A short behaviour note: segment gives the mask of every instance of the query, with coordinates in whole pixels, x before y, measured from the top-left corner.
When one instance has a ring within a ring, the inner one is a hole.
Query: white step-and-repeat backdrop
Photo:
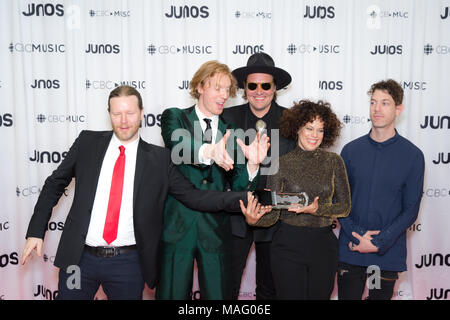
[[[27,225],[45,179],[60,163],[79,132],[84,129],[103,130],[110,129],[107,107],[107,94],[119,84],[128,84],[137,88],[144,97],[145,113],[141,134],[147,141],[161,145],[160,114],[167,107],[187,107],[194,104],[187,91],[190,78],[203,62],[215,59],[227,64],[233,69],[243,66],[252,53],[263,51],[271,55],[277,65],[290,72],[294,81],[278,94],[278,103],[288,107],[303,98],[328,100],[345,126],[334,151],[339,152],[345,143],[368,132],[370,128],[368,89],[373,82],[388,78],[396,79],[405,90],[405,109],[398,122],[398,131],[423,150],[426,161],[424,193],[419,217],[408,231],[408,272],[402,273],[395,290],[394,299],[450,299],[450,115],[450,0],[320,0],[226,0],[127,0],[0,0],[0,138],[3,155],[0,161],[0,299],[54,299],[57,293],[57,270],[52,264],[65,219],[73,198],[73,181],[61,198],[48,225],[42,258],[35,257],[24,266],[19,264]],[[252,250],[241,288],[240,299],[254,299],[254,254]],[[240,94],[227,102],[228,106],[244,102]],[[145,289],[144,298],[153,299],[154,291]],[[194,282],[193,299],[201,296]]]

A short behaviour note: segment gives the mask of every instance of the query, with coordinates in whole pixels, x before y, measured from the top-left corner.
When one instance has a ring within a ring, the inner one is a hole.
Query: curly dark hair
[[[337,117],[335,113],[331,109],[331,105],[327,102],[320,100],[316,103],[309,100],[302,100],[294,103],[293,107],[284,111],[282,116],[280,119],[280,127],[281,135],[287,138],[296,140],[298,137],[298,130],[308,123],[314,121],[317,117],[324,122],[324,135],[323,140],[320,146],[323,147],[331,147],[339,136],[342,125],[341,121]]]
[[[371,97],[375,91],[378,90],[385,91],[391,96],[394,101],[396,106],[402,104],[404,93],[404,91],[402,87],[399,83],[392,79],[387,79],[373,84],[367,93]]]

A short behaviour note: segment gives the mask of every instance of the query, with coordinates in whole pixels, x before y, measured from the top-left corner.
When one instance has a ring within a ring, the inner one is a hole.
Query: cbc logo
[[[449,197],[450,195],[450,189],[444,188],[427,188],[424,192],[425,196],[431,198],[438,198]]]

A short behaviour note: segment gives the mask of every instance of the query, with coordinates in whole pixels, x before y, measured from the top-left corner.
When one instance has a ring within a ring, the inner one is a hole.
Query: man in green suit
[[[208,61],[201,66],[190,82],[191,94],[198,101],[196,105],[186,109],[173,108],[167,109],[162,113],[161,124],[162,136],[166,145],[172,152],[172,161],[177,164],[182,174],[198,188],[205,190],[225,190],[226,181],[229,181],[232,189],[237,191],[254,190],[257,180],[259,164],[266,156],[269,145],[267,135],[259,136],[247,147],[240,139],[230,138],[233,127],[220,117],[228,97],[236,94],[236,81],[227,66],[216,61]],[[190,299],[192,288],[194,259],[197,263],[198,276],[201,298],[218,300],[231,298],[230,277],[230,255],[231,229],[228,213],[207,213],[191,210],[169,195],[166,202],[162,240],[162,251],[159,281],[157,285],[156,299]]]

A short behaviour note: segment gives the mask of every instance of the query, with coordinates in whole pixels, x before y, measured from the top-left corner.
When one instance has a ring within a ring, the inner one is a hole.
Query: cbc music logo
[[[13,115],[10,113],[6,113],[4,114],[0,114],[0,127],[12,127],[13,123]]]
[[[335,8],[332,6],[328,7],[322,6],[315,6],[311,7],[307,5],[305,9],[305,14],[304,12],[303,18],[316,19],[327,19],[325,18],[331,19],[335,18],[335,11],[334,13]]]
[[[256,11],[247,11],[237,10],[234,14],[235,18],[240,19],[257,19],[255,18],[262,19],[272,19],[272,12]]]
[[[86,118],[85,115],[72,115],[54,114],[50,114],[46,115],[42,114],[38,114],[36,117],[37,122],[42,124],[47,122],[48,123],[54,124],[75,123],[82,123],[86,122]]]
[[[428,43],[424,45],[424,54],[426,55],[430,55],[434,53],[441,55],[450,54],[450,45],[440,45],[434,46],[431,44]]]
[[[297,45],[293,43],[289,44],[287,48],[287,52],[291,55],[293,55],[297,53],[302,54],[339,54],[341,51],[340,45],[330,44],[301,44]]]
[[[12,53],[16,52],[25,53],[65,53],[65,44],[61,44],[53,43],[50,44],[46,43],[24,43],[18,42],[20,43],[15,43],[11,42],[8,47],[9,51]]]
[[[125,18],[129,18],[131,15],[129,10],[98,10],[90,9],[89,12],[89,16],[93,18],[96,17],[114,17]]]
[[[450,129],[450,116],[438,116],[436,117],[432,115],[426,115],[424,119],[424,123],[419,126],[423,129],[425,129],[429,127],[432,129]]]
[[[207,55],[213,54],[213,50],[211,45],[184,45],[180,46],[174,45],[162,45],[158,46],[154,44],[148,45],[146,50],[150,55],[159,54],[163,55],[168,54],[166,55],[187,54],[185,55],[191,54],[198,55],[205,54],[209,54]]]
[[[242,45],[238,44],[232,52],[234,54],[240,54],[251,55],[255,53],[264,52],[264,46],[263,44],[257,45]]]
[[[208,18],[209,16],[209,8],[206,6],[196,7],[198,6],[189,6],[187,5],[183,6],[179,6],[177,7],[173,5],[171,5],[169,10],[167,11],[169,12],[164,13],[164,16],[168,18],[182,19],[189,18]]]
[[[64,8],[63,4],[56,4],[48,3],[44,4],[40,3],[41,4],[30,3],[29,5],[28,3],[27,11],[22,11],[23,16],[51,16],[55,15],[60,17],[64,16]]]
[[[427,198],[435,198],[433,199],[440,198],[445,198],[450,197],[450,188],[439,188],[429,187],[428,189],[427,187],[423,193]]]
[[[445,6],[444,11],[440,16],[441,19],[443,20],[448,18],[450,14],[449,9],[450,7],[446,7]]]
[[[402,87],[404,90],[421,91],[425,91],[426,89],[427,83],[423,81],[404,81],[402,82],[401,83]]]
[[[136,89],[146,89],[146,81],[144,80],[122,80],[118,81],[106,80],[94,80],[86,79],[85,83],[86,89],[108,89],[110,90],[122,85],[127,85],[135,88]]]
[[[98,54],[119,54],[120,52],[120,45],[116,44],[97,44],[89,43],[87,49],[86,47],[85,53]]]
[[[384,55],[382,54],[391,55],[402,55],[403,51],[403,46],[401,45],[375,45],[374,49],[370,51],[370,54],[375,55]]]
[[[366,13],[368,17],[366,24],[368,29],[381,29],[381,23],[382,19],[393,19],[397,20],[402,19],[409,19],[409,12],[400,10],[395,11],[383,10],[377,5],[371,5],[366,9]]]
[[[363,124],[368,124],[371,120],[365,116],[358,116],[345,114],[342,120],[345,124],[354,124],[358,125]]]
[[[41,188],[37,186],[19,187],[18,185],[16,188],[16,196],[19,197],[27,197],[37,195],[39,195],[41,191]]]
[[[0,231],[8,230],[10,227],[10,222],[8,221],[1,222],[0,220]]]

